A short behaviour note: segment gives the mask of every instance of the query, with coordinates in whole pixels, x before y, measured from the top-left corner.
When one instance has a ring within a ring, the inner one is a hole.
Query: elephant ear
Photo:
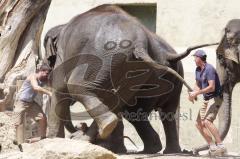
[[[48,62],[50,66],[50,67],[54,67],[56,61],[57,53],[56,42],[56,38],[54,39],[50,37],[49,37],[44,40],[46,40],[44,45],[45,47],[46,55],[46,59]]]
[[[48,37],[45,42],[45,48],[47,56],[48,57],[56,55],[57,50],[56,47],[55,43],[56,45],[56,43],[54,39],[50,37]]]
[[[240,63],[239,60],[236,50],[235,52],[234,49],[231,49],[227,48],[224,53],[224,57],[227,59],[231,60],[237,63],[238,65]]]
[[[229,26],[228,25],[225,29],[225,31],[224,35],[221,40],[218,47],[217,48],[216,52],[219,59],[222,58],[231,60],[237,63],[238,64],[240,63],[239,58],[237,54],[237,51],[234,50],[235,48],[227,46],[227,41],[226,36],[227,38],[226,34],[231,31],[230,30]]]
[[[224,46],[225,42],[226,38],[225,40],[226,36],[225,33],[221,40],[216,50],[217,55],[220,56],[218,55],[222,56],[221,55],[223,56],[224,52]]]

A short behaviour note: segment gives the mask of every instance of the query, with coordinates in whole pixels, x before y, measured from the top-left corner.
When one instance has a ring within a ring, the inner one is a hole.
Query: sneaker
[[[227,153],[227,149],[223,146],[219,147],[218,145],[216,149],[209,149],[209,152],[210,156],[222,156],[226,154]]]

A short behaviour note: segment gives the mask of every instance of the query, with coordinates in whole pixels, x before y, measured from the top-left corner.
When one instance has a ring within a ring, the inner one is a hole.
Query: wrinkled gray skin
[[[225,138],[229,130],[231,122],[231,114],[232,92],[235,85],[239,82],[240,82],[240,19],[234,19],[230,21],[229,21],[225,28],[225,31],[220,43],[216,51],[217,55],[217,61],[216,59],[217,65],[217,70],[223,90],[223,101],[219,114],[219,130],[222,141]],[[199,147],[195,150],[199,151],[208,149],[207,148],[207,144],[203,146]]]
[[[110,108],[112,112],[116,113],[120,119],[124,117],[133,125],[144,143],[144,153],[155,153],[161,150],[162,147],[159,136],[152,127],[146,117],[153,109],[157,110],[161,109],[162,114],[170,114],[174,115],[179,104],[182,83],[177,75],[169,72],[164,66],[174,69],[180,76],[183,76],[183,69],[180,60],[188,55],[190,51],[199,47],[193,47],[181,54],[177,54],[172,47],[167,44],[164,40],[152,33],[136,20],[118,7],[109,5],[102,5],[73,18],[69,23],[51,29],[46,35],[44,43],[47,57],[51,66],[55,68],[53,75],[52,87],[55,89],[52,100],[52,108],[57,103],[64,98],[71,98],[71,100],[66,100],[55,106],[55,112],[62,118],[57,136],[63,137],[63,125],[72,133],[77,130],[72,126],[69,111],[69,106],[76,101],[79,101],[85,105],[89,98],[94,105],[94,101],[101,99],[101,104]],[[120,120],[118,125],[109,137],[104,140],[99,139],[97,133],[97,125],[94,121],[86,133],[80,133],[91,137],[90,141],[103,146],[115,152],[127,152],[123,140],[123,122]],[[178,137],[175,118],[168,120],[162,120],[166,137],[166,147],[163,153],[176,153],[181,152]],[[135,91],[130,91],[130,87],[139,84],[153,84],[157,83],[159,87],[156,94],[156,88],[152,89],[155,93],[146,95],[140,89],[148,89],[149,86],[144,85]],[[128,73],[132,80],[126,79],[126,70],[135,71],[140,66],[151,71],[141,77],[142,71]],[[139,117],[146,120],[136,120],[136,117],[130,116],[125,112],[132,113],[141,112]],[[86,63],[89,65],[77,65],[77,60],[82,64]],[[99,107],[97,112],[106,111]],[[131,61],[142,62],[140,65]],[[86,95],[88,96],[79,96],[75,94]],[[159,64],[165,68],[159,67]],[[84,55],[79,57],[76,55]],[[65,82],[60,78],[64,78]]]

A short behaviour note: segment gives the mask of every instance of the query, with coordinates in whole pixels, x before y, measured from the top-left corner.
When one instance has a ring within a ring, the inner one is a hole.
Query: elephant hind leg
[[[72,103],[72,99],[68,97],[64,97],[59,95],[55,92],[53,92],[53,95],[51,101],[51,106],[49,107],[48,118],[48,131],[47,136],[50,137],[65,137],[64,129],[64,125],[66,122],[70,122],[69,120],[71,119],[67,118],[66,119],[66,115],[70,116],[69,115],[71,114],[67,114],[66,113],[70,113],[69,108],[70,104]]]
[[[161,120],[162,120],[163,125],[166,138],[166,147],[164,151],[163,152],[164,154],[177,153],[181,153],[181,149],[179,143],[179,137],[177,129],[175,117],[175,113],[174,112],[166,111],[163,111],[159,112]]]
[[[144,144],[144,148],[143,153],[151,154],[156,153],[162,150],[162,145],[159,136],[155,130],[153,128],[150,123],[148,119],[144,120],[146,121],[130,121],[132,120],[128,121],[131,122],[135,128],[137,132],[142,140]]]

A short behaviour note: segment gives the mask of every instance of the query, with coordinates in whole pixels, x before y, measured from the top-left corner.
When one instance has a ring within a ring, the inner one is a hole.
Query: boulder
[[[35,155],[35,159],[41,158],[52,159],[68,159],[77,158],[106,159],[113,159],[117,156],[110,151],[109,151],[99,146],[94,145],[89,143],[85,141],[80,141],[68,139],[59,138],[56,138],[52,139],[46,139],[36,143],[30,144],[23,144],[23,149],[25,154],[30,156]]]
[[[4,158],[13,159],[33,159],[31,158],[38,159],[71,159],[75,158],[82,159],[80,158],[99,159],[109,159],[120,158],[117,155],[108,150],[96,145],[94,145],[88,142],[79,140],[75,140],[60,138],[45,139],[31,144],[26,143],[22,144],[23,152],[20,152],[18,147],[12,143],[15,138],[15,129],[13,121],[14,116],[12,112],[0,112],[0,148],[3,152],[0,152],[0,159]]]
[[[12,112],[0,112],[0,144],[1,150],[2,152],[6,152],[14,150],[18,150],[18,147],[12,143],[15,138],[15,134],[16,134],[14,125],[12,116],[13,116]]]
[[[23,152],[16,152],[16,151],[11,153],[5,154],[4,153],[2,157],[6,157],[12,159],[33,159],[31,158],[38,159],[76,159],[74,158],[81,159],[113,159],[118,158],[118,156],[110,151],[96,145],[94,145],[85,141],[75,140],[60,138],[54,138],[52,139],[45,139],[31,144],[25,143],[21,146],[23,146]],[[1,159],[1,154],[0,157]]]

